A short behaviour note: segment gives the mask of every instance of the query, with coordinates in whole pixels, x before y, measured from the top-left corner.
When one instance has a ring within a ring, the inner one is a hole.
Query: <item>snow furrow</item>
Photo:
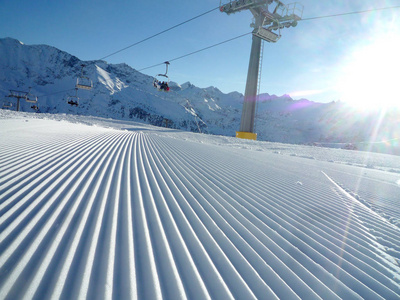
[[[72,174],[68,172],[58,177],[50,177],[47,179],[54,182],[46,189],[51,193],[46,193],[45,189],[35,200],[35,202],[46,202],[29,222],[30,225],[24,228],[16,239],[11,243],[6,252],[2,254],[0,261],[0,268],[3,267],[7,260],[11,259],[14,253],[17,253],[16,248],[21,249],[30,239],[34,241],[25,252],[23,258],[19,258],[19,263],[15,269],[14,276],[10,276],[8,281],[5,284],[4,290],[10,289],[14,284],[14,282],[22,271],[27,272],[26,265],[33,262],[32,256],[41,256],[49,246],[45,241],[50,239],[50,235],[54,234],[54,230],[59,226],[54,227],[55,222],[60,219],[60,215],[63,213],[64,207],[72,205],[74,199],[70,197],[73,190],[69,189],[76,176],[81,173],[86,164],[82,164],[83,159],[90,153],[84,153],[83,157],[72,165],[70,167]],[[10,233],[17,226],[10,226],[7,231],[3,231],[1,235],[3,237]],[[30,210],[25,211],[16,220],[24,218]],[[44,249],[39,250],[42,244]],[[58,186],[60,187],[56,190],[53,190]],[[4,244],[3,238],[1,239]]]
[[[182,203],[186,209],[184,214],[194,213],[195,217],[190,219],[197,220],[193,224],[198,235],[210,256],[224,279],[232,293],[236,297],[249,299],[249,297],[254,298],[253,294],[248,287],[248,286],[227,256],[230,253],[225,253],[220,247],[227,245],[219,243],[218,240],[225,239],[220,229],[214,226],[213,222],[205,223],[203,222],[203,218],[207,218],[204,211],[199,205],[197,200],[180,180],[178,175],[174,181],[184,196]],[[240,263],[243,259],[242,257],[238,263]]]
[[[97,196],[102,183],[104,171],[109,161],[110,154],[113,149],[112,147],[104,147],[98,149],[99,152],[96,158],[87,169],[86,178],[81,180],[84,185],[81,189],[82,192],[77,195],[77,201],[81,203],[80,208],[81,212],[77,211],[75,217],[75,227],[72,223],[71,234],[72,239],[69,239],[65,242],[69,245],[66,247],[67,251],[63,253],[63,264],[59,266],[60,271],[57,281],[54,285],[55,289],[52,294],[52,298],[58,298],[62,295],[67,298],[77,297],[80,287],[69,282],[82,282],[82,278],[84,265],[81,262],[80,253],[87,253],[88,249],[87,241],[91,238],[90,228],[92,223],[96,218],[95,212],[98,200]],[[68,289],[64,287],[70,283],[74,288]],[[128,266],[132,265],[133,261],[129,260]]]
[[[375,280],[370,277],[366,276],[359,276],[364,273],[360,272],[356,269],[353,268],[355,267],[351,264],[347,264],[345,259],[344,261],[342,257],[338,260],[341,261],[342,267],[346,268],[352,273],[359,279],[364,281],[368,286],[375,286],[374,290],[385,290],[384,288],[379,286]],[[327,251],[323,249],[327,249],[327,248],[319,246],[321,239],[318,240],[320,241],[315,243],[314,248],[319,250],[320,252],[324,253],[324,251],[326,252],[325,256],[333,262],[337,260],[332,260],[331,255],[331,250]],[[382,281],[383,281],[393,290],[395,290],[399,287],[385,277],[383,277]],[[299,237],[308,244],[310,243],[310,238],[309,236],[302,233],[303,232],[298,232],[297,234],[297,238]],[[394,294],[387,290],[385,295],[388,296],[394,296],[392,295]],[[289,228],[290,232],[296,231],[298,230],[293,227],[293,229],[290,225]],[[287,221],[283,221],[283,219],[278,219],[278,223],[282,224],[282,222],[287,222]],[[196,158],[194,156],[189,160],[193,163]],[[283,235],[289,240],[291,240],[290,235]],[[218,182],[222,179],[218,179],[214,178],[213,182]],[[364,264],[360,267],[368,268],[370,267]],[[296,247],[298,247],[302,248],[301,244],[296,244]],[[366,288],[365,291],[367,296],[368,294],[368,288]],[[356,280],[352,282],[357,285],[358,280]],[[354,263],[358,260],[352,260],[352,263]],[[379,278],[380,273],[376,273],[376,274]],[[245,176],[241,176],[239,177],[245,178]],[[309,248],[308,246],[305,248],[303,247],[304,249]],[[279,233],[279,228],[277,228],[277,229]],[[291,221],[290,218],[288,221]],[[209,170],[211,171],[211,167]],[[187,155],[186,153],[185,156]],[[302,228],[305,229],[307,228]]]
[[[197,266],[190,252],[190,244],[186,244],[182,232],[191,229],[187,228],[187,224],[181,224],[176,216],[174,219],[174,210],[176,210],[176,195],[175,197],[173,191],[169,186],[167,181],[169,176],[165,173],[165,169],[156,155],[153,155],[153,151],[152,146],[147,146],[149,150],[147,154],[149,158],[148,170],[153,170],[154,181],[157,185],[156,191],[160,194],[159,201],[157,204],[160,210],[161,221],[165,229],[169,240],[176,241],[170,245],[183,284],[187,292],[187,296],[191,299],[197,298],[202,299],[209,299],[211,298],[207,290],[207,287],[202,279]],[[179,211],[179,215],[182,216],[182,211]],[[208,276],[210,276],[212,272],[208,272]],[[145,143],[148,144],[147,138]]]
[[[268,289],[267,291],[265,290],[266,289],[260,286],[260,295],[263,294],[261,295],[265,295],[266,291],[268,293],[269,291]],[[258,277],[256,277],[255,276],[253,284],[254,283],[256,282],[259,281]],[[240,261],[242,258],[239,258]],[[221,245],[220,242],[219,244]]]
[[[132,189],[134,193],[132,209],[134,223],[133,224],[135,241],[133,245],[137,246],[135,253],[135,264],[137,268],[136,279],[137,277],[137,295],[139,299],[162,299],[161,287],[156,266],[150,232],[144,206],[144,201],[141,181],[139,176],[141,171],[138,165],[140,162],[140,147],[138,139],[135,139],[134,156],[134,173]]]
[[[81,147],[83,142],[84,142],[89,138],[96,138],[91,135],[90,136],[86,136],[73,139],[71,138],[65,141],[63,140],[51,140],[47,141],[45,140],[39,145],[33,148],[26,149],[23,147],[19,148],[17,145],[15,152],[7,158],[6,163],[7,161],[6,167],[2,167],[2,170],[6,176],[7,174],[12,172],[17,173],[23,171],[20,169],[21,165],[26,169],[33,168],[42,161],[46,160],[53,155],[61,156],[63,152],[73,151],[75,147]],[[3,176],[2,181],[5,179]]]
[[[26,214],[32,210],[37,206],[43,205],[47,200],[40,201],[39,199],[46,199],[49,197],[45,197],[45,191],[53,192],[58,190],[54,186],[62,183],[65,178],[72,178],[68,171],[69,166],[82,162],[83,162],[90,153],[87,150],[80,153],[75,153],[74,159],[70,159],[68,155],[64,157],[64,160],[60,159],[57,162],[46,167],[41,170],[41,174],[37,176],[33,176],[34,179],[25,184],[23,179],[16,187],[9,188],[11,191],[7,190],[1,195],[7,200],[0,204],[0,211],[3,214],[0,218],[0,226],[2,226],[6,219],[15,220],[9,216],[23,209],[25,211],[17,218],[21,218],[23,214]],[[103,140],[100,140],[95,142],[102,144]],[[71,173],[74,169],[70,167]],[[1,240],[1,233],[0,235],[0,242]]]
[[[150,237],[154,252],[154,260],[156,264],[158,275],[160,279],[161,291],[163,297],[173,299],[186,298],[184,288],[176,266],[168,240],[163,226],[168,226],[169,224],[162,223],[156,204],[157,198],[161,196],[156,193],[159,187],[155,185],[155,180],[151,170],[148,167],[149,162],[146,153],[148,150],[145,146],[143,139],[143,134],[139,134],[139,144],[140,148],[138,165],[140,174],[139,176],[142,180],[142,186],[141,188],[144,200],[143,202],[149,229]],[[163,198],[159,201],[165,201]]]
[[[108,243],[110,236],[105,236],[105,232],[110,227],[108,222],[107,215],[110,202],[116,199],[109,199],[108,194],[111,188],[117,158],[119,157],[115,154],[120,152],[124,141],[118,139],[118,143],[113,148],[103,167],[100,171],[101,173],[97,184],[98,188],[96,195],[96,206],[95,211],[89,220],[90,224],[90,240],[86,246],[85,251],[87,254],[82,277],[82,282],[79,288],[78,298],[96,298],[100,295],[103,295],[109,299],[111,294],[110,289],[112,287],[107,285],[107,271],[108,263],[107,254],[109,245],[106,246],[103,242],[103,237]],[[125,141],[128,136],[123,136]]]
[[[7,170],[12,167],[16,164],[19,164],[23,161],[28,161],[31,159],[35,158],[35,153],[39,151],[39,152],[43,152],[43,150],[52,151],[59,149],[68,142],[77,141],[76,137],[72,137],[66,138],[63,135],[62,138],[53,138],[52,143],[48,143],[45,138],[44,141],[36,139],[36,140],[29,143],[28,144],[24,142],[22,143],[19,142],[14,144],[10,143],[9,147],[2,147],[1,151],[0,162],[0,166],[3,170]],[[45,143],[43,146],[43,142]]]
[[[354,264],[359,267],[363,268],[365,273],[371,274],[371,276],[375,279],[379,280],[383,283],[388,287],[394,291],[398,289],[398,286],[393,283],[392,281],[387,278],[383,276],[381,276],[380,272],[385,273],[384,271],[386,271],[381,267],[383,266],[378,266],[379,270],[379,272],[375,272],[375,273],[369,269],[369,263],[372,261],[368,262],[369,261],[362,256],[364,255],[359,253],[367,264],[364,263],[360,264],[356,264],[358,260],[352,258],[354,257],[350,257],[353,263]],[[296,236],[298,236],[304,235],[308,231],[308,227],[312,227],[314,226],[310,223],[307,228],[300,224],[295,227],[299,227],[302,228],[302,232]],[[282,216],[289,222],[294,222],[289,219],[285,218],[284,211],[288,211],[282,207],[279,207],[279,210],[276,211],[277,214]],[[342,256],[346,256],[346,251],[343,251],[343,249],[339,248],[337,252],[338,252],[338,255],[341,255],[343,259],[345,257]],[[333,247],[332,247],[331,243],[326,244],[325,242],[326,247],[330,249],[329,251],[330,251],[335,248]],[[274,197],[277,201],[278,198],[282,198],[281,194],[285,194],[280,192],[279,196],[277,193]],[[373,287],[374,283],[375,283],[373,279],[371,283],[371,280],[368,285]],[[311,233],[310,236],[315,236],[316,231],[320,231],[319,229]],[[319,239],[318,238],[319,242],[323,242],[327,240],[325,239]],[[216,180],[212,180],[215,182],[219,182],[224,179],[220,179]],[[274,201],[269,204],[275,206],[276,201]],[[388,276],[393,276],[393,273],[388,272]],[[304,222],[305,221],[299,219],[303,224]],[[344,269],[346,269],[346,265],[343,265]],[[246,178],[246,176],[241,176],[242,178]],[[367,278],[363,278],[368,281],[368,276]],[[297,195],[297,199],[299,199],[299,195]],[[317,248],[321,250],[323,252],[321,248]],[[357,251],[356,249],[352,252]],[[347,251],[348,247],[346,247]],[[390,292],[389,295],[391,295]],[[262,199],[261,197],[260,200]],[[292,229],[291,232],[293,231]],[[376,251],[375,254],[376,256]],[[378,289],[380,288],[375,288]]]
[[[174,179],[174,174],[170,172],[170,166],[165,165],[161,162],[159,157],[155,156],[162,180],[166,183],[167,195],[171,196],[171,200],[165,203],[171,211],[172,218],[176,223],[179,229],[179,233],[186,244],[190,262],[190,265],[195,269],[191,270],[185,267],[184,273],[195,272],[196,276],[187,278],[186,276],[184,280],[197,278],[200,275],[211,298],[224,299],[233,297],[205,248],[201,241],[201,237],[196,232],[196,224],[191,225],[190,218],[192,212],[191,208],[187,204],[184,197],[185,190],[180,190]],[[197,294],[198,289],[204,290],[202,282],[196,283],[189,281],[190,287],[186,287],[189,292],[193,288],[196,293],[191,293],[190,297],[203,299],[202,294]]]
[[[120,130],[45,120],[23,121],[5,120],[16,127],[8,132],[3,127],[0,133],[4,147],[0,147],[0,299],[287,299],[400,299],[400,241],[398,228],[362,202],[340,184],[340,178],[351,178],[359,173],[355,168],[295,157],[199,143],[185,140],[191,134],[136,125],[120,124],[134,130]],[[383,205],[387,213],[396,204],[395,187],[386,176],[370,171],[371,183],[377,186],[389,184]],[[378,199],[371,189],[365,189],[363,195],[371,195],[371,199]],[[355,188],[355,178],[348,185]],[[198,134],[199,141],[208,139]]]
[[[57,264],[54,260],[55,255],[57,251],[62,251],[60,245],[63,241],[67,235],[67,231],[73,227],[72,222],[73,218],[76,217],[77,212],[80,206],[82,208],[82,198],[78,197],[77,196],[77,200],[69,210],[68,214],[65,218],[49,250],[40,267],[40,268],[32,282],[26,294],[27,295],[41,294],[37,291],[41,283],[44,290],[46,281],[44,274],[47,272],[56,272],[56,266],[50,267],[50,263]],[[90,176],[89,172],[94,164],[91,161],[91,166],[87,166],[81,176],[75,181],[74,186],[70,189],[70,193],[66,197],[71,198],[73,194],[78,188],[83,183],[87,182],[88,177]],[[97,154],[97,160],[101,154],[101,147],[97,147],[96,151],[93,155]],[[66,249],[70,249],[67,246]]]
[[[217,210],[215,206],[219,206],[219,201],[224,200],[217,194],[211,195],[205,190],[206,183],[201,183],[201,178],[192,178],[197,177],[196,174],[188,173],[184,171],[186,168],[179,167],[179,161],[171,161],[166,164],[174,166],[175,172],[184,172],[181,176],[190,182],[190,184],[184,184],[191,192],[202,207],[219,227],[230,239],[230,243],[237,246],[240,253],[246,254],[247,259],[251,259],[251,271],[242,271],[241,273],[250,275],[252,271],[255,272],[256,278],[247,278],[247,282],[255,287],[253,289],[260,289],[259,294],[256,293],[257,297],[261,297],[261,295],[265,295],[265,291],[263,285],[268,278],[278,278],[276,273],[270,269],[249,244],[246,240],[241,237],[233,228],[231,224],[227,222],[231,215],[223,216],[217,213]],[[277,296],[284,296],[287,298],[294,297],[293,293],[290,297],[290,288],[282,281],[278,280],[270,283],[274,290],[275,288]],[[221,246],[226,249],[225,252],[233,254],[233,250],[226,246],[220,241]],[[256,284],[259,276],[262,277],[264,281],[259,288]],[[161,157],[162,155],[159,151],[158,156]],[[313,295],[315,298],[315,294],[312,293],[307,296]],[[210,222],[202,222],[206,224]]]
[[[256,227],[252,231],[253,224],[246,219],[240,212],[240,208],[239,210],[229,203],[236,200],[230,196],[224,191],[215,186],[212,191],[219,191],[213,192],[215,201],[211,201],[209,207],[223,215],[222,222],[219,223],[224,229],[226,235],[232,230],[224,225],[228,224],[238,232],[232,234],[237,236],[230,240],[236,241],[242,238],[245,244],[249,243],[250,251],[257,249],[256,255],[266,260],[264,261],[256,261],[252,263],[254,268],[260,268],[262,273],[270,265],[279,273],[274,273],[274,276],[281,276],[285,281],[291,285],[294,290],[299,289],[297,293],[300,297],[304,298],[317,297],[314,293],[309,291],[304,287],[304,283],[289,269],[273,253],[269,253],[269,249],[265,245],[270,248],[274,242],[268,238],[265,234]],[[323,289],[319,280],[310,283],[326,298],[329,293],[328,289]],[[309,282],[310,276],[305,269],[298,268],[295,261],[292,261],[291,269],[296,269],[298,273],[304,273],[304,276]],[[244,247],[236,242],[241,249],[242,254],[247,252]],[[207,196],[208,192],[204,189],[199,197]],[[278,289],[279,283],[270,284],[274,289]],[[211,182],[204,182],[202,186],[213,186]],[[291,258],[287,255],[282,259],[287,263]],[[219,216],[214,214],[212,219],[218,222]],[[196,177],[195,182],[202,182],[201,178],[193,174]],[[178,162],[170,162],[169,165],[176,165]],[[187,166],[183,169],[187,170],[191,168]],[[266,279],[270,276],[265,276],[264,279]],[[206,199],[212,199],[210,196]],[[245,257],[251,257],[249,254]],[[268,262],[268,265],[262,265]],[[282,251],[284,256],[286,253]],[[278,294],[283,291],[281,289]]]
[[[44,182],[51,182],[48,177],[57,175],[57,173],[62,173],[67,167],[69,165],[83,156],[85,156],[87,151],[96,144],[106,142],[110,137],[104,139],[102,138],[94,140],[83,148],[85,151],[63,153],[63,155],[55,158],[51,157],[48,161],[44,161],[43,164],[37,166],[32,171],[28,168],[26,173],[22,174],[17,182],[17,183],[10,182],[9,186],[0,191],[5,199],[9,199],[0,204],[0,212],[9,205],[8,209],[13,206],[17,201],[19,206],[20,204],[19,199],[26,198],[28,191],[38,191],[40,187],[44,188]]]
[[[344,237],[344,236],[336,238],[328,233],[329,229],[319,225],[318,227],[308,222],[303,218],[301,218],[300,210],[292,210],[296,208],[294,203],[293,208],[289,207],[284,207],[276,204],[280,201],[275,201],[270,203],[271,207],[277,207],[273,210],[279,217],[278,223],[279,221],[284,220],[290,223],[297,223],[297,229],[300,229],[304,233],[310,236],[317,236],[319,243],[339,255],[345,260],[352,260],[353,264],[367,273],[371,274],[375,279],[388,286],[392,286],[392,289],[395,288],[390,280],[385,276],[392,275],[389,271],[384,277],[383,275],[386,271],[383,266],[377,263],[371,258],[367,258],[364,254],[354,247],[351,247],[351,236]],[[282,199],[285,193],[278,194],[274,194],[273,196],[275,200]],[[262,199],[264,198],[260,194],[254,193],[251,197]],[[343,239],[347,239],[347,244],[345,249],[341,248],[343,244]],[[379,272],[375,272],[371,269],[371,265],[375,265],[375,268],[379,269]],[[376,253],[371,252],[370,256],[372,257],[376,256]],[[313,217],[314,222],[319,218]],[[290,197],[295,197],[290,193],[289,193]],[[363,263],[356,263],[361,261],[362,258]]]
[[[91,140],[96,140],[99,138],[96,136],[94,137],[90,137],[78,140],[71,143],[58,145],[58,147],[50,149],[43,147],[39,148],[38,151],[32,152],[29,157],[25,160],[20,160],[20,153],[17,157],[18,161],[14,164],[13,168],[2,169],[0,183],[0,191],[7,181],[17,181],[21,182],[21,179],[29,176],[33,172],[29,170],[41,169],[45,167],[43,166],[48,166],[57,161],[65,159],[65,157],[80,151],[80,149],[91,142]],[[53,142],[49,140],[49,144],[52,144]],[[24,177],[20,176],[23,175]]]
[[[265,227],[263,228],[264,224],[263,223],[259,224],[257,224],[257,220],[256,223],[254,217],[251,213],[250,218],[251,222],[258,225],[255,230],[260,230],[261,234],[264,234],[264,232],[268,233],[268,236],[273,238],[274,240],[274,241],[270,240],[267,238],[259,237],[260,240],[263,241],[264,245],[268,248],[278,249],[278,253],[274,253],[277,255],[283,258],[282,261],[283,261],[287,264],[291,265],[291,268],[296,268],[298,269],[295,263],[296,262],[293,262],[289,264],[290,256],[288,256],[286,252],[288,248],[287,241],[277,240],[274,238],[275,232],[276,231],[270,231],[270,229]],[[275,270],[278,274],[280,273],[284,276],[288,276],[287,272],[288,271],[283,269],[282,271],[282,265],[277,264],[278,263],[274,260],[272,264],[276,264],[276,269]],[[328,292],[322,288],[321,284],[322,283],[317,280],[310,284],[312,285],[313,284],[317,286],[316,290],[321,290],[323,295],[327,296]],[[345,295],[349,296],[353,293],[348,294],[347,288],[343,287],[341,288],[345,290],[343,291],[339,288],[341,284],[337,283],[332,284],[337,287],[335,288],[342,292],[342,296]],[[312,282],[313,280],[306,271],[305,273],[305,277],[307,280]],[[270,245],[276,242],[283,248],[277,248],[272,245]],[[238,208],[237,206],[238,211],[241,211],[242,214],[243,212],[243,207],[240,203]],[[297,281],[292,279],[292,280],[285,281],[289,284],[297,283],[295,282]],[[169,166],[174,166],[174,162],[172,162],[167,164],[171,165]],[[238,197],[234,194],[232,195],[233,199],[237,198]],[[329,283],[333,282],[331,278],[329,278],[328,283]],[[300,266],[299,274],[301,274],[303,270],[302,270]],[[271,287],[275,287],[276,283],[274,285],[272,281]],[[265,256],[265,252],[259,252],[262,253],[260,254]],[[300,292],[303,293],[307,293],[304,290]],[[245,219],[244,223],[246,223],[247,220]],[[234,202],[238,203],[235,199]],[[244,211],[245,215],[247,211]],[[297,288],[294,285],[293,288]],[[282,290],[278,291],[282,293]],[[165,149],[164,145],[162,148]],[[320,272],[318,273],[316,274],[320,274]],[[319,277],[321,276],[317,276],[315,277]],[[251,224],[253,223],[248,222]],[[190,162],[193,163],[193,161]],[[235,206],[235,204],[232,205]],[[257,234],[257,232],[254,233]],[[190,166],[185,166],[188,167]],[[247,218],[249,217],[248,215]],[[284,249],[286,250],[281,250]],[[284,253],[279,253],[282,252]]]

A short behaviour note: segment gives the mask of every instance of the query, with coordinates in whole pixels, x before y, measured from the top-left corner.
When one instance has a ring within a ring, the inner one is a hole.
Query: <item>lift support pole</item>
[[[6,97],[12,98],[16,98],[17,100],[17,104],[16,111],[20,111],[20,99],[26,99],[28,94],[28,92],[26,92],[10,90],[10,95]]]
[[[222,0],[220,2],[220,11],[229,14],[227,15],[246,10],[250,10],[254,17],[255,21],[251,26],[254,27],[252,39],[252,43],[245,93],[240,127],[240,131],[236,132],[236,137],[246,139],[256,140],[258,134],[254,133],[255,125],[255,119],[257,100],[258,77],[259,73],[261,48],[262,40],[275,43],[281,38],[280,30],[284,28],[293,27],[297,26],[297,21],[301,19],[303,9],[302,5],[295,3],[286,5],[279,0],[232,0],[222,5]],[[274,10],[271,13],[268,9],[268,6],[273,3],[276,5]],[[279,31],[275,34],[273,31]]]
[[[257,91],[258,83],[258,78],[260,59],[261,47],[262,39],[254,35],[252,37],[252,43],[247,78],[242,112],[240,128],[238,132],[236,132],[236,137],[241,138],[256,140],[258,135],[254,132],[254,128],[256,109]],[[263,21],[264,17],[260,16],[256,16],[256,27],[261,26]]]

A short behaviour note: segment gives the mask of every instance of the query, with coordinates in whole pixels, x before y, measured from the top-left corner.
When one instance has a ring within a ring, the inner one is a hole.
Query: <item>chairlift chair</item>
[[[33,103],[37,103],[38,99],[38,97],[31,94],[28,94],[25,98],[26,102]]]
[[[3,108],[12,108],[13,104],[12,106],[12,102],[8,101],[4,101],[3,104]]]
[[[76,90],[75,96],[68,96],[67,101],[68,104],[72,106],[77,106],[78,108],[79,102],[79,98],[77,94],[78,88],[75,88],[75,92]]]
[[[32,87],[29,87],[29,91],[27,95],[25,97],[26,102],[33,103],[37,103],[38,99],[38,97],[34,95],[30,92],[31,88]]]
[[[79,104],[79,98],[75,96],[70,96],[69,98],[68,96],[67,102],[69,105],[74,106],[78,106]]]
[[[157,74],[154,78],[153,82],[153,86],[159,91],[163,91],[168,92],[169,90],[169,78],[167,74],[168,72],[168,65],[171,64],[167,61],[163,63],[166,65],[166,72],[163,74]],[[166,82],[166,88],[162,86],[162,82]],[[165,80],[163,79],[161,78],[165,78]]]
[[[82,89],[91,90],[93,86],[93,83],[89,77],[85,76],[84,77],[83,69],[85,65],[83,63],[81,66],[81,75],[77,78],[76,87],[77,88]]]

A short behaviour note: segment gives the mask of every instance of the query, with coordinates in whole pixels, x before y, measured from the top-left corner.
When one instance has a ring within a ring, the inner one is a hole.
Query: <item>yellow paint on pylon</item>
[[[236,136],[237,138],[253,140],[257,140],[257,135],[256,133],[246,132],[236,132]]]

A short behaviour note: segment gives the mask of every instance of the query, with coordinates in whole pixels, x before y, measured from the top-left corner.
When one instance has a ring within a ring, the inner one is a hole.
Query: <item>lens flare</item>
[[[362,46],[355,50],[349,55],[347,64],[343,67],[337,88],[342,100],[361,109],[373,109],[387,107],[400,106],[398,87],[399,82],[400,58],[400,35],[392,34],[376,40],[372,43]]]

